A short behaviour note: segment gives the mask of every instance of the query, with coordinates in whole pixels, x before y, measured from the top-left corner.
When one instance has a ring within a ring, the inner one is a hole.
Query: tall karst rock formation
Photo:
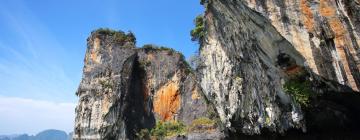
[[[359,34],[358,23],[360,9],[358,1],[323,0],[209,0],[203,2],[206,9],[204,16],[205,27],[203,36],[200,41],[201,45],[200,51],[201,63],[198,69],[199,73],[199,80],[205,94],[215,105],[221,120],[232,133],[259,134],[265,129],[269,131],[282,133],[290,129],[299,129],[305,132],[314,129],[307,122],[314,118],[307,118],[310,114],[317,115],[313,112],[305,113],[309,110],[316,110],[321,111],[325,106],[317,105],[324,96],[330,97],[334,93],[342,94],[349,91],[345,87],[351,87],[353,91],[358,91],[360,78],[359,72],[360,66]],[[320,115],[333,115],[340,112],[345,116],[353,116],[336,108],[328,107],[330,111]],[[358,107],[352,107],[357,109],[352,110],[357,117]],[[333,100],[332,103],[342,106],[341,103]],[[344,118],[337,116],[339,120],[349,121]],[[299,97],[298,93],[306,94]],[[344,97],[335,97],[339,100]],[[332,85],[327,81],[333,81]]]
[[[207,113],[213,111],[206,103],[202,96],[201,89],[195,81],[195,76],[184,59],[183,55],[171,49],[165,48],[158,48],[151,45],[147,45],[142,48],[135,48],[135,38],[131,33],[127,34],[106,29],[100,29],[93,32],[88,39],[88,46],[84,62],[83,78],[76,94],[79,96],[79,103],[76,109],[76,114],[74,135],[74,139],[135,139],[137,133],[144,129],[149,129],[155,127],[157,121],[180,121],[189,126],[193,120],[198,118],[208,116]]]
[[[74,140],[103,139],[109,140],[118,139],[281,139],[354,139],[360,137],[360,93],[360,49],[360,0],[201,0],[205,7],[203,18],[204,28],[199,28],[199,60],[195,71],[190,68],[181,54],[171,49],[149,45],[139,48],[135,46],[136,39],[132,33],[119,32],[106,29],[100,29],[93,32],[88,39],[88,46],[84,62],[83,77],[77,92],[79,103],[76,109]]]
[[[360,59],[359,61],[360,53],[359,48],[360,44],[360,2],[357,0],[274,0],[244,0],[243,3],[254,11],[258,12],[269,21],[284,38],[292,44],[299,53],[306,59],[307,65],[311,68],[313,72],[328,79],[333,80],[345,85],[351,86],[354,90],[359,91],[360,85]]]

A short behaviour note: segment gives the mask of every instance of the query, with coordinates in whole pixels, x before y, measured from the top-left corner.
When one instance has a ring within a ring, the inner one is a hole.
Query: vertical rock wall
[[[336,81],[340,83],[351,87],[355,90],[359,91],[360,85],[360,76],[359,72],[360,68],[360,52],[359,48],[360,42],[359,33],[360,25],[360,5],[359,1],[353,0],[267,0],[244,0],[244,4],[256,11],[260,13],[266,18],[267,18],[280,34],[286,38],[301,54],[306,60],[313,72],[328,79]]]
[[[189,125],[193,120],[206,115],[208,110],[208,106],[205,102],[200,89],[189,67],[181,54],[170,49],[164,48],[149,47],[143,48],[135,48],[135,42],[125,39],[128,35],[121,32],[107,31],[94,31],[88,39],[88,46],[84,62],[83,77],[77,92],[79,99],[79,103],[76,109],[76,114],[74,135],[74,139],[132,139],[136,138],[136,134],[142,129],[149,129],[154,127],[157,121],[166,121],[177,120]]]
[[[359,132],[360,102],[360,96],[355,91],[359,90],[360,77],[359,46],[360,25],[359,0],[205,0],[205,35],[200,42],[200,62],[195,76],[181,54],[171,49],[149,45],[139,48],[135,47],[136,38],[132,35],[108,30],[95,30],[88,39],[88,45],[84,62],[83,77],[78,89],[79,102],[76,108],[76,114],[74,136],[74,140],[101,139],[137,139],[136,135],[140,130],[154,128],[157,121],[179,120],[189,127],[196,118],[209,117],[209,113],[219,118],[221,122],[214,126],[205,127],[203,132],[190,133],[180,138],[197,139],[222,139],[225,133],[230,138],[238,139],[243,134],[249,135],[262,134],[266,132],[272,137],[280,133],[287,138],[293,138],[299,136],[313,136],[323,131],[328,138],[338,134],[350,133],[349,138],[357,137],[355,132]],[[295,96],[286,91],[284,85],[298,75],[302,78],[295,82],[306,82],[307,89],[312,92],[306,100],[309,106],[305,108],[297,101]],[[296,130],[296,133],[287,134],[288,130]],[[226,130],[221,132],[220,127]]]
[[[205,37],[202,38],[200,52],[202,62],[199,67],[200,84],[205,94],[215,105],[222,121],[230,131],[248,134],[258,134],[265,129],[271,132],[281,132],[294,128],[306,132],[305,114],[293,97],[286,93],[283,86],[290,76],[304,72],[310,74],[311,83],[322,83],[322,87],[312,85],[316,95],[335,92],[342,93],[343,86],[337,85],[328,85],[330,82],[318,82],[322,78],[350,87],[355,91],[359,90],[360,73],[359,48],[359,34],[358,29],[359,1],[334,0],[207,0],[205,4],[206,11],[204,15],[205,27]]]
[[[305,129],[303,125],[303,115],[300,109],[282,89],[282,82],[284,82],[284,73],[277,66],[278,58],[280,54],[285,54],[291,57],[297,65],[302,66],[306,65],[305,60],[296,50],[271,24],[268,20],[258,13],[252,10],[240,1],[234,1],[210,0],[206,6],[207,10],[205,14],[206,26],[206,35],[200,49],[200,54],[203,64],[199,69],[200,75],[200,82],[203,89],[208,98],[214,102],[222,122],[229,128],[235,127],[240,129],[243,133],[252,134],[256,134],[260,133],[261,128],[267,128],[272,131],[282,132],[287,129],[294,128]]]

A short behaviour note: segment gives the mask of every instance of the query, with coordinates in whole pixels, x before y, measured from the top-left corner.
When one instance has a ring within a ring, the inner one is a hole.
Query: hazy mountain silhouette
[[[45,130],[39,133],[34,136],[26,134],[16,135],[6,135],[0,136],[0,140],[71,140],[72,136],[72,133],[67,134],[66,132],[60,130],[48,129],[50,130]]]

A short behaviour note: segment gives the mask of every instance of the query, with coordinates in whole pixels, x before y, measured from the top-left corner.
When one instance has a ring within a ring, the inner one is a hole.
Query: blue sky
[[[107,27],[115,29],[134,32],[137,38],[137,47],[149,43],[171,47],[183,53],[187,57],[197,51],[198,45],[190,40],[189,32],[193,26],[193,20],[195,16],[202,13],[203,9],[198,0],[0,0],[0,7],[0,101],[4,101],[0,105],[0,134],[27,133],[32,134],[47,128],[53,128],[71,131],[73,126],[74,109],[77,99],[75,92],[82,76],[83,59],[86,47],[86,39],[92,30],[102,27]]]

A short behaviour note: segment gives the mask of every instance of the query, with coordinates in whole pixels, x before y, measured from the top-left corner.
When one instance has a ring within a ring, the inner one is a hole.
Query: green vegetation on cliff
[[[194,24],[195,22],[195,28],[191,30],[191,33],[190,31],[192,41],[199,41],[201,43],[202,40],[205,35],[205,32],[204,19],[203,20],[204,16],[202,15],[198,15],[195,19]]]
[[[297,103],[304,107],[308,107],[310,102],[310,97],[313,95],[311,87],[311,82],[307,80],[305,75],[303,74],[299,74],[301,75],[297,75],[289,79],[283,86],[286,93],[290,94]]]
[[[165,139],[163,138],[168,137],[184,134],[186,133],[186,127],[182,122],[174,121],[163,122],[159,121],[160,122],[157,122],[155,127],[150,130],[146,129],[142,129],[137,135],[139,138],[144,139]]]
[[[205,117],[203,117],[193,120],[191,124],[188,129],[190,131],[195,131],[210,130],[215,128],[216,122],[216,121],[210,119]]]
[[[122,31],[118,31],[107,28],[100,28],[94,31],[95,36],[96,35],[108,35],[113,37],[113,42],[115,43],[119,43],[123,44],[125,42],[134,42],[132,43],[136,44],[136,38],[134,34],[130,31],[126,35],[126,33]]]
[[[171,137],[179,135],[186,135],[187,133],[196,132],[201,132],[210,130],[210,131],[216,128],[216,121],[210,119],[205,117],[201,117],[192,121],[192,123],[188,126],[183,123],[179,121],[170,121],[164,122],[160,121],[155,124],[157,125],[153,127],[155,128],[149,129],[143,129],[141,130],[136,134],[138,138],[143,139],[163,139],[167,137]]]
[[[207,0],[200,0],[200,4],[203,5],[209,1]]]
[[[181,53],[171,48],[166,47],[162,46],[159,46],[151,44],[146,44],[142,47],[146,52],[158,50],[169,51],[169,53],[176,53],[181,54]]]
[[[167,122],[157,122],[156,126],[153,130],[152,128],[151,134],[156,137],[165,137],[172,136],[185,133],[186,131],[186,127],[183,123],[176,121],[171,121]]]

